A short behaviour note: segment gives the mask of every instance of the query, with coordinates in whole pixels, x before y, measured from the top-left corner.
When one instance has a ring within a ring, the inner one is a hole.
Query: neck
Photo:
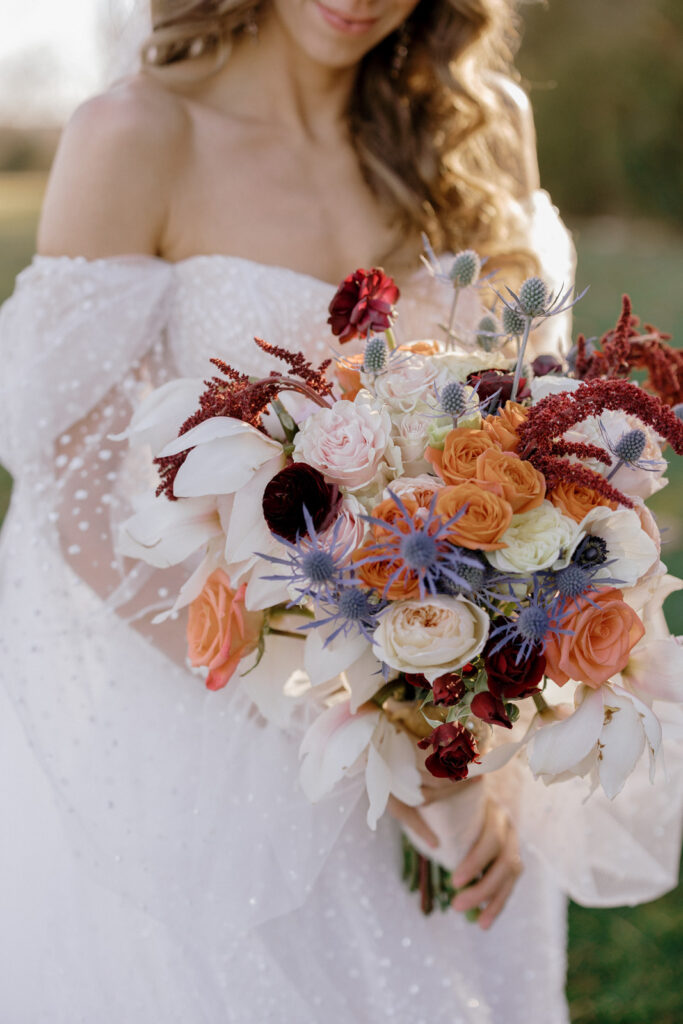
[[[224,69],[216,75],[211,86],[214,102],[237,116],[286,129],[292,138],[298,137],[321,141],[346,133],[347,113],[358,66],[335,68],[320,64],[303,51],[289,34],[272,8],[259,26],[258,38],[243,37],[237,40]]]

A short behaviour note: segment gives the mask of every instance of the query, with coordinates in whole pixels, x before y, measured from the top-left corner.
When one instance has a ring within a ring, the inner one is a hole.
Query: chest
[[[291,140],[282,130],[277,133],[242,125],[216,123],[207,119],[196,124],[193,143],[175,186],[165,256],[175,261],[199,253],[223,252],[246,259],[282,266],[334,283],[360,265],[383,263],[400,247],[401,233],[398,225],[366,184],[350,141],[324,144]]]

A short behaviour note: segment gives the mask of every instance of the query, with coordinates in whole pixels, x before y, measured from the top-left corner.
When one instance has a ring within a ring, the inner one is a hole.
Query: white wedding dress
[[[172,651],[181,626],[152,627],[143,608],[163,603],[174,582],[149,570],[124,576],[112,552],[110,533],[126,511],[127,498],[148,470],[107,437],[122,428],[145,385],[179,375],[208,375],[213,354],[253,373],[268,372],[274,364],[251,343],[253,334],[323,359],[328,353],[327,307],[334,288],[310,276],[217,254],[171,264],[145,256],[94,260],[39,257],[24,271],[0,318],[1,411],[0,456],[17,478],[11,508],[0,539],[0,760],[0,1020],[5,1024],[375,1024],[560,1024],[568,1019],[564,996],[566,894],[591,905],[611,905],[652,899],[676,884],[681,794],[662,778],[650,789],[643,765],[613,805],[596,795],[583,805],[583,783],[544,788],[516,763],[486,782],[517,820],[525,870],[494,929],[485,934],[453,911],[424,918],[400,880],[398,828],[388,815],[369,832],[361,780],[352,780],[320,805],[309,805],[297,785],[298,747],[306,712],[295,700],[282,707],[279,723],[266,724],[250,698],[297,667],[301,647],[285,639],[271,646],[260,671],[211,694]],[[569,237],[543,192],[519,207],[527,222],[529,243],[556,284],[571,279],[573,254]],[[423,269],[416,272],[400,300],[403,336],[429,336],[449,300]]]

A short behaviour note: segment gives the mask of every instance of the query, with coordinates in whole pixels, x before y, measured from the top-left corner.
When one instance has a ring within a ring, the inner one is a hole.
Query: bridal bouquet
[[[302,659],[312,720],[302,744],[301,785],[311,800],[321,799],[346,775],[364,771],[369,802],[368,823],[373,829],[392,795],[412,807],[423,803],[421,770],[454,781],[497,768],[524,746],[531,771],[546,782],[586,774],[614,798],[646,748],[653,767],[662,734],[652,701],[683,701],[683,651],[664,625],[661,602],[678,585],[660,560],[660,532],[644,501],[665,483],[663,445],[683,453],[683,424],[672,407],[681,401],[682,360],[655,328],[640,329],[626,298],[618,324],[597,346],[580,337],[568,362],[544,355],[526,365],[527,340],[537,324],[572,305],[569,293],[552,296],[539,276],[504,294],[472,333],[458,330],[457,303],[463,289],[476,286],[481,264],[473,251],[459,253],[447,275],[431,255],[432,271],[454,289],[445,341],[419,340],[398,346],[393,333],[399,289],[381,270],[357,271],[343,282],[329,309],[331,330],[342,344],[360,338],[363,350],[335,360],[336,380],[328,378],[330,360],[315,368],[304,356],[256,339],[258,347],[286,364],[287,371],[256,380],[214,358],[217,375],[206,381],[175,380],[146,397],[123,437],[151,445],[160,480],[121,529],[119,551],[161,568],[192,562],[168,617],[187,606],[188,659],[214,691],[225,686],[238,669],[245,679],[275,631],[305,636]],[[549,680],[561,688],[572,681],[573,705],[549,706],[543,696]],[[511,730],[519,718],[523,734],[513,742],[491,744],[492,730]],[[289,681],[274,679],[271,699],[280,701]],[[632,368],[650,371],[644,386],[629,381]],[[414,860],[408,846],[407,873],[414,876]],[[268,715],[268,697],[258,707]]]

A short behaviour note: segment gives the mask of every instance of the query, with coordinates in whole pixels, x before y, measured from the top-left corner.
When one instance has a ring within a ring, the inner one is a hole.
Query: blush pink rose
[[[610,588],[591,595],[592,603],[578,599],[578,609],[561,623],[563,629],[571,630],[570,634],[554,635],[545,650],[546,674],[560,686],[570,679],[582,682],[593,688],[597,688],[627,665],[630,651],[645,633],[644,625],[632,608],[622,600],[622,591]]]
[[[200,595],[190,604],[187,628],[188,658],[193,667],[206,666],[209,670],[205,685],[211,690],[218,690],[226,685],[241,660],[257,648],[263,621],[263,613],[246,611],[244,599],[247,583],[242,584],[236,591],[231,588],[230,578],[219,568],[208,578]]]

